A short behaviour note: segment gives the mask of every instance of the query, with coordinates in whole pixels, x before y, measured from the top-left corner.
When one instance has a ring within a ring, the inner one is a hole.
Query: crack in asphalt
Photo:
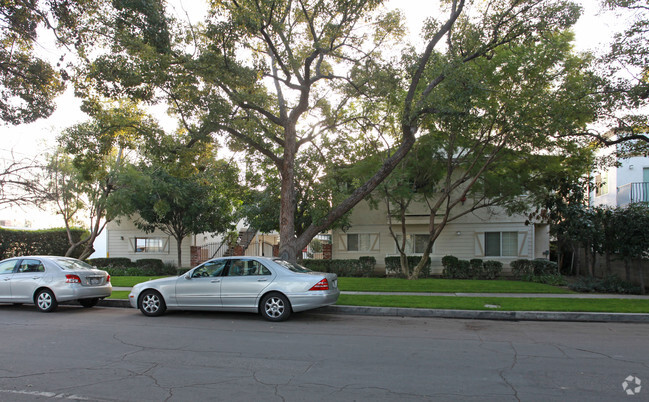
[[[517,365],[518,361],[518,352],[516,348],[512,342],[508,342],[508,343],[513,351],[513,362],[509,367],[505,367],[499,370],[499,375],[506,385],[510,387],[513,391],[514,395],[513,395],[516,400],[520,402],[520,397],[519,399],[518,391],[514,385],[514,384],[508,381],[505,375],[505,370],[513,370],[516,365]]]

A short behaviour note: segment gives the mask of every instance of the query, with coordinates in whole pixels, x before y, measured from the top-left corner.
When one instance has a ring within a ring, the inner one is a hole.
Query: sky
[[[56,111],[49,118],[39,120],[33,123],[15,126],[0,125],[0,160],[12,159],[12,152],[15,159],[31,159],[50,152],[55,144],[56,137],[63,129],[85,120],[86,116],[80,110],[81,101],[75,98],[70,88],[58,98]],[[575,47],[577,51],[596,50],[604,50],[613,33],[621,29],[620,20],[612,13],[600,13],[598,0],[579,0],[584,10],[584,14],[574,28],[576,39]],[[0,209],[0,220],[13,220],[17,226],[30,226],[36,228],[61,227],[64,222],[50,211],[41,211],[34,208],[12,208]],[[391,0],[388,4],[388,8],[399,8],[404,10],[410,32],[411,40],[416,40],[424,19],[436,9],[435,2],[418,0]],[[203,11],[195,8],[196,0],[172,0],[176,13],[189,15],[192,20],[198,20]],[[41,38],[40,49],[45,56],[56,60],[60,53],[54,49],[53,43],[48,43],[46,38]],[[161,108],[156,111],[156,116],[167,123],[175,126]]]

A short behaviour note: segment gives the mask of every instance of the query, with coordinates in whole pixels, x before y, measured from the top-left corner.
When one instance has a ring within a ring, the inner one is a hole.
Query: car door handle
[[[265,278],[261,278],[263,279],[258,279],[258,282],[264,282],[268,280]]]
[[[222,281],[219,279],[214,279],[216,280],[211,280],[211,283],[218,283]]]
[[[8,281],[12,278],[5,278],[4,281]]]
[[[34,277],[31,278],[33,279],[39,279],[42,277],[38,276],[34,276]]]

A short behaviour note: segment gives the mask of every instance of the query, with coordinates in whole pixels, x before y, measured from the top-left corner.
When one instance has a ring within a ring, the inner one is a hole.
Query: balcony
[[[623,206],[627,205],[631,203],[644,202],[649,202],[649,182],[638,182],[634,183],[631,183],[618,187],[617,192],[617,202],[618,206]]]

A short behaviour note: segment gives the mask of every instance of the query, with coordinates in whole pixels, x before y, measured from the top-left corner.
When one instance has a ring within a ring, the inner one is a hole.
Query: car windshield
[[[291,263],[287,261],[279,259],[274,259],[273,261],[278,264],[294,272],[301,273],[305,273],[312,272],[311,270],[307,268],[295,263]]]
[[[74,259],[62,258],[55,258],[53,259],[62,269],[74,271],[79,270],[90,270],[94,269],[94,267],[82,261]]]

